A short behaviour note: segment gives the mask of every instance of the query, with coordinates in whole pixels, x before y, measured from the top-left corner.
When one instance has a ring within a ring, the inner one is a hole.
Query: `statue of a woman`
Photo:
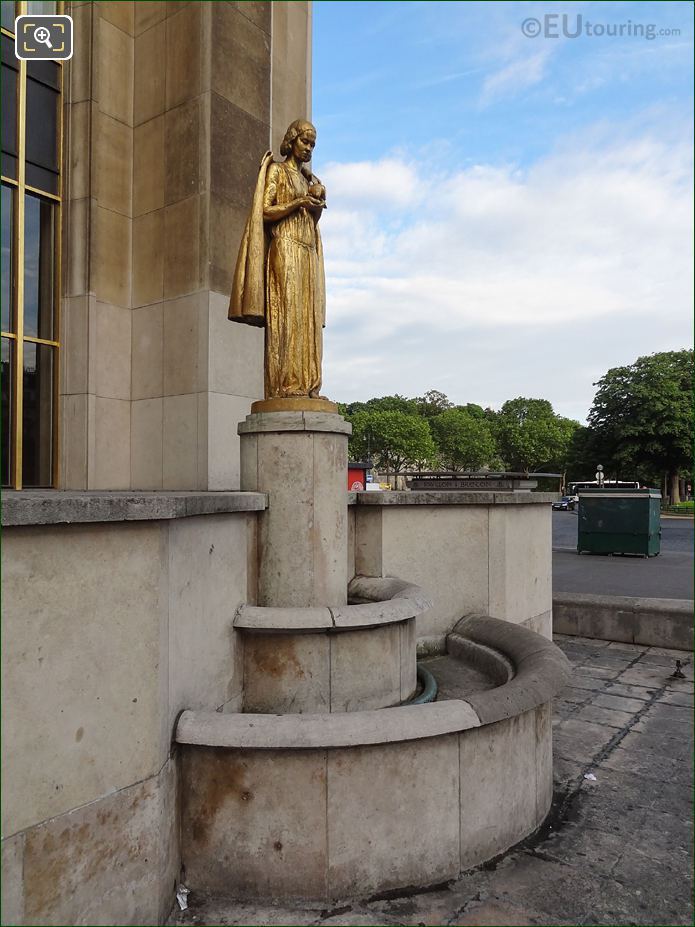
[[[288,127],[280,149],[285,161],[275,162],[270,151],[262,159],[252,206],[241,243],[234,276],[229,312],[229,319],[265,326],[265,398],[288,397],[319,397],[322,359],[322,328],[325,323],[325,287],[322,248],[318,222],[325,205],[325,189],[306,166],[311,159],[316,139],[316,129],[306,120],[297,120]]]

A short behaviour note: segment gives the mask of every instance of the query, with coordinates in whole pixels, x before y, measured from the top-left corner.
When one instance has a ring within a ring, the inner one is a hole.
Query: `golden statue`
[[[318,399],[321,385],[322,329],[325,324],[325,285],[322,248],[318,222],[325,205],[325,189],[308,167],[316,141],[316,130],[308,120],[296,120],[287,129],[280,150],[286,160],[276,163],[270,151],[263,155],[250,213],[241,242],[234,275],[228,319],[265,326],[265,399],[308,397]]]

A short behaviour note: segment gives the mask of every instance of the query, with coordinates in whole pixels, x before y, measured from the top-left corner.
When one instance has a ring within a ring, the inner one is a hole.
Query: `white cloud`
[[[419,198],[420,184],[415,168],[401,160],[386,158],[376,162],[358,162],[327,165],[321,177],[323,183],[330,187],[331,201],[347,202],[360,206],[404,208],[415,204]]]
[[[485,104],[502,97],[515,96],[521,91],[540,82],[545,75],[548,61],[551,53],[550,47],[546,46],[532,54],[525,54],[513,60],[486,77],[483,83],[482,94],[482,103]]]
[[[322,221],[327,274],[326,389],[340,399],[365,398],[383,391],[413,394],[431,387],[443,388],[456,400],[496,404],[520,394],[546,396],[567,413],[584,414],[594,392],[590,382],[615,364],[630,362],[640,353],[684,346],[690,339],[692,225],[689,146],[662,141],[656,132],[623,138],[599,125],[582,140],[574,138],[526,171],[480,165],[434,176],[427,163],[406,163],[399,159],[331,165],[325,173],[329,207]],[[562,346],[563,363],[548,366],[550,341]],[[585,343],[581,362],[573,350]]]

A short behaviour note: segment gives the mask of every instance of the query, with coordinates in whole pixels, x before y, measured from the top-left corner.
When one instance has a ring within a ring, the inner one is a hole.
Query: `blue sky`
[[[583,420],[594,394],[593,382],[609,368],[655,350],[677,349],[690,344],[693,27],[692,3],[330,2],[315,0],[313,26],[313,117],[319,133],[313,170],[327,183],[329,207],[322,222],[327,268],[326,393],[341,401],[393,392],[411,394],[440,388],[455,400],[496,406],[517,395],[548,397],[559,412]],[[529,18],[560,37],[525,37],[520,24]],[[651,40],[634,33],[649,25],[681,34],[658,34]],[[562,37],[564,13],[568,32],[583,31],[577,38]],[[616,30],[622,23],[624,36],[587,33]]]

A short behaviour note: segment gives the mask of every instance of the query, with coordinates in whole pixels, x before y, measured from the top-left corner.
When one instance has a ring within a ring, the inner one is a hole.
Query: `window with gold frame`
[[[14,56],[14,22],[17,15],[63,13],[63,2],[2,2],[2,231],[0,304],[2,312],[2,485],[16,488],[56,486],[58,477],[58,397],[60,298],[60,253],[63,62],[21,61]]]

